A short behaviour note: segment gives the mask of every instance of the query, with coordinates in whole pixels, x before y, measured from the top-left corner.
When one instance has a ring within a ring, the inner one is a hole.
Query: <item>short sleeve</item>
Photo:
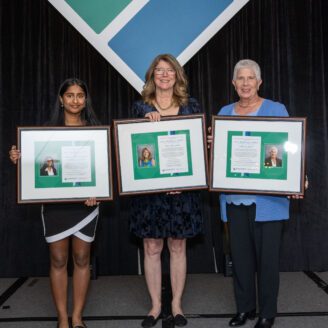
[[[137,118],[144,118],[146,114],[150,112],[154,111],[156,110],[152,107],[139,100],[139,101],[134,102],[132,108],[132,112],[134,117]]]
[[[198,102],[195,98],[190,98],[189,101],[189,105],[191,109],[192,113],[198,113],[202,112],[202,110],[200,104]]]
[[[182,115],[186,115],[191,114],[201,113],[202,111],[201,107],[197,100],[194,98],[190,98],[188,99],[188,103],[186,106],[182,106],[180,110],[180,114]]]
[[[281,112],[281,116],[288,117],[289,115],[289,114],[285,106],[286,105],[281,104],[281,110],[280,108]]]

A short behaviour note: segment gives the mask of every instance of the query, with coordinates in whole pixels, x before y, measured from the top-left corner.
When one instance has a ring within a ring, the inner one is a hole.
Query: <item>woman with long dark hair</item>
[[[90,277],[90,271],[89,267],[90,259],[90,251],[91,243],[94,239],[99,210],[98,203],[95,198],[89,198],[84,203],[60,204],[47,204],[42,206],[41,213],[44,230],[45,239],[49,243],[50,259],[50,278],[52,293],[58,316],[58,328],[70,328],[69,317],[67,311],[67,291],[68,279],[67,266],[69,254],[69,245],[71,239],[73,261],[74,265],[73,276],[73,295],[72,328],[85,328],[82,318],[82,313],[86,298]],[[46,125],[51,126],[82,126],[95,125],[99,124],[91,104],[91,99],[86,84],[82,81],[76,78],[71,78],[64,81],[59,88],[56,104],[50,120]],[[16,164],[20,157],[20,151],[13,145],[9,153],[11,161]]]

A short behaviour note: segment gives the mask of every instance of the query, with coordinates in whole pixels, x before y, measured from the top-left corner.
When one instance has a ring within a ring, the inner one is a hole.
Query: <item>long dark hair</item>
[[[92,107],[91,98],[86,84],[81,80],[77,78],[68,78],[60,85],[54,109],[51,117],[49,121],[46,125],[53,126],[60,126],[65,125],[64,112],[60,101],[60,97],[62,97],[69,87],[75,85],[81,87],[84,92],[86,97],[86,101],[85,106],[81,113],[81,117],[82,121],[85,121],[87,125],[99,125],[100,123]]]

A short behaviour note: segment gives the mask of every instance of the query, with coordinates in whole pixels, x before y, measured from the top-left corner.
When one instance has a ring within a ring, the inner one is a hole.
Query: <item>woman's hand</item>
[[[305,175],[304,189],[307,190],[309,186],[309,183],[307,175]],[[295,199],[301,199],[305,198],[301,195],[290,195],[292,196],[288,196],[288,198]]]
[[[11,161],[15,164],[16,164],[18,159],[20,159],[21,155],[20,152],[21,151],[17,149],[16,145],[12,145],[11,148],[11,150],[9,152],[9,157]]]
[[[213,135],[211,134],[212,130],[211,132],[211,127],[208,127],[207,143],[207,148],[210,149],[213,143]]]
[[[304,183],[305,190],[307,190],[309,186],[309,181],[307,175],[305,175],[305,185]]]
[[[84,204],[87,206],[97,206],[101,203],[99,201],[98,203],[95,197],[91,197],[87,199]]]
[[[160,121],[161,116],[160,115],[157,111],[153,111],[148,113],[144,116],[147,118],[149,118],[149,120],[153,122],[158,121]]]
[[[292,199],[297,199],[295,200],[299,199],[301,199],[305,198],[301,195],[290,195],[292,196],[287,196],[287,198]]]

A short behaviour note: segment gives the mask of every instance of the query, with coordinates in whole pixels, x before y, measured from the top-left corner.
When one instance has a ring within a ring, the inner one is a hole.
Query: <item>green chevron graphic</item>
[[[98,34],[119,15],[122,11],[132,0],[65,0],[70,6],[90,27]]]

